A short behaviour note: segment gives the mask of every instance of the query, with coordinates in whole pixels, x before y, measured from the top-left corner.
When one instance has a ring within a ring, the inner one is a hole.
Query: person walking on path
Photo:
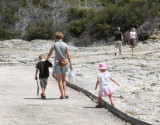
[[[68,59],[70,66],[70,70],[73,70],[70,56],[69,51],[69,47],[66,43],[65,44],[62,40],[64,36],[62,32],[56,32],[55,37],[57,42],[52,46],[47,57],[47,59],[49,59],[53,52],[53,50],[55,50],[55,54],[54,69],[53,71],[56,75],[56,79],[57,77],[59,89],[61,94],[60,99],[68,98],[69,97],[66,93],[66,83],[65,79],[66,77],[66,73],[68,70],[68,65],[62,67],[58,64],[59,60],[59,58],[64,59]]]
[[[47,85],[47,81],[49,76],[49,69],[47,68],[52,67],[52,63],[45,59],[45,55],[43,54],[42,53],[39,57],[39,61],[36,65],[35,80],[38,80],[38,77],[37,76],[39,71],[39,77],[40,85],[42,90],[41,97],[42,99],[46,99],[45,90]]]
[[[108,96],[110,98],[111,104],[112,106],[116,106],[114,104],[112,95],[115,91],[110,84],[110,80],[112,81],[119,86],[119,83],[118,83],[112,78],[110,74],[106,72],[107,68],[106,64],[104,63],[100,63],[99,66],[100,73],[98,74],[97,78],[96,87],[95,85],[95,90],[97,90],[97,86],[99,85],[99,90],[98,101],[98,105],[96,105],[96,108],[101,108],[101,98],[105,96]]]
[[[115,55],[117,55],[117,48],[119,48],[119,55],[123,54],[122,53],[122,42],[124,45],[123,36],[123,35],[121,31],[120,32],[120,27],[117,27],[117,29],[114,33],[114,36],[113,37],[115,41]]]
[[[137,44],[138,40],[138,36],[136,32],[136,29],[133,27],[132,27],[128,37],[128,44],[130,44],[132,49],[132,55],[134,55],[135,47]]]

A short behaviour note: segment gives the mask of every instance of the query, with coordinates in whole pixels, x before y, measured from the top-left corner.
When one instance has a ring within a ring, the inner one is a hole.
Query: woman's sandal
[[[60,99],[64,99],[64,97],[62,96],[60,96]]]
[[[68,99],[70,97],[67,95],[66,94],[65,99]]]
[[[95,108],[101,108],[101,105],[96,105]]]

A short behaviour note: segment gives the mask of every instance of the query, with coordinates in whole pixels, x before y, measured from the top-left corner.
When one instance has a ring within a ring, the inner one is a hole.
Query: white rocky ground
[[[114,95],[114,100],[117,108],[126,113],[134,117],[139,119],[156,125],[160,124],[160,71],[160,39],[155,40],[149,40],[138,44],[135,51],[135,55],[131,57],[131,49],[128,45],[124,46],[122,51],[123,55],[119,55],[115,56],[114,53],[114,45],[109,45],[111,46],[106,45],[87,47],[78,47],[70,46],[70,52],[73,64],[74,71],[76,80],[75,84],[79,84],[84,87],[89,91],[91,91],[97,94],[97,91],[94,90],[96,81],[96,77],[98,73],[98,66],[99,62],[106,62],[108,68],[108,72],[110,72],[113,78],[122,85],[118,88],[113,82],[113,86],[117,92]],[[47,55],[51,47],[55,43],[52,41],[47,41],[37,40],[29,42],[20,40],[11,40],[7,41],[0,41],[0,65],[2,66],[6,64],[18,64],[35,65],[38,59],[38,56],[42,53]],[[53,62],[54,56],[49,60]],[[108,101],[109,102],[108,98],[104,98]]]

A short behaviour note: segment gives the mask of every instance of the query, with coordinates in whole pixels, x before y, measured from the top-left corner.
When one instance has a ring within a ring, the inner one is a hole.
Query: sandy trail
[[[118,81],[122,86],[118,87],[112,83],[112,84],[116,91],[114,95],[114,100],[117,108],[122,111],[133,117],[156,125],[160,125],[160,92],[159,94],[160,88],[160,40],[148,40],[143,42],[138,43],[136,47],[134,56],[131,55],[131,50],[130,46],[126,45],[122,47],[122,55],[114,56],[114,45],[102,45],[100,46],[94,45],[90,47],[75,47],[71,45],[69,46],[75,75],[76,82],[74,84],[84,89],[93,93],[93,94],[98,95],[98,91],[94,90],[95,85],[98,72],[98,66],[99,62],[105,62],[108,68],[107,72],[109,72],[113,78]],[[4,64],[7,65],[28,65],[35,66],[38,60],[38,56],[43,53],[47,55],[51,47],[54,43],[54,41],[37,40],[29,42],[21,40],[8,40],[4,41],[0,41],[0,64],[2,68]],[[54,63],[54,53],[49,60]],[[109,103],[111,102],[107,98],[103,98]],[[10,72],[10,70],[7,71]]]
[[[34,79],[34,74],[35,68],[32,66],[0,66],[0,77],[1,75],[0,84],[0,92],[1,90],[0,99],[1,97],[0,104],[0,124],[3,125],[60,125],[69,125],[67,124],[74,125],[107,125],[108,121],[112,125],[129,125],[128,123],[124,122],[113,115],[107,110],[103,108],[99,109],[94,108],[96,104],[83,94],[72,89],[68,88],[67,91],[70,98],[63,100],[59,99],[59,91],[56,80],[50,76],[48,83],[46,94],[48,99],[44,100],[40,99],[40,96],[37,97],[36,92],[36,82]]]

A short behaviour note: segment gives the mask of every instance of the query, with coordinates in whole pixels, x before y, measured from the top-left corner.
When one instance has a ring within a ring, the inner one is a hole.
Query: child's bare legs
[[[101,97],[98,97],[98,105],[101,106]]]
[[[101,97],[98,97],[98,105],[96,105],[96,108],[100,108],[101,106]]]
[[[112,107],[113,105],[114,107],[113,98],[111,94],[110,93],[108,96],[110,99]]]
[[[42,88],[42,93],[44,97],[45,95],[45,88]]]

